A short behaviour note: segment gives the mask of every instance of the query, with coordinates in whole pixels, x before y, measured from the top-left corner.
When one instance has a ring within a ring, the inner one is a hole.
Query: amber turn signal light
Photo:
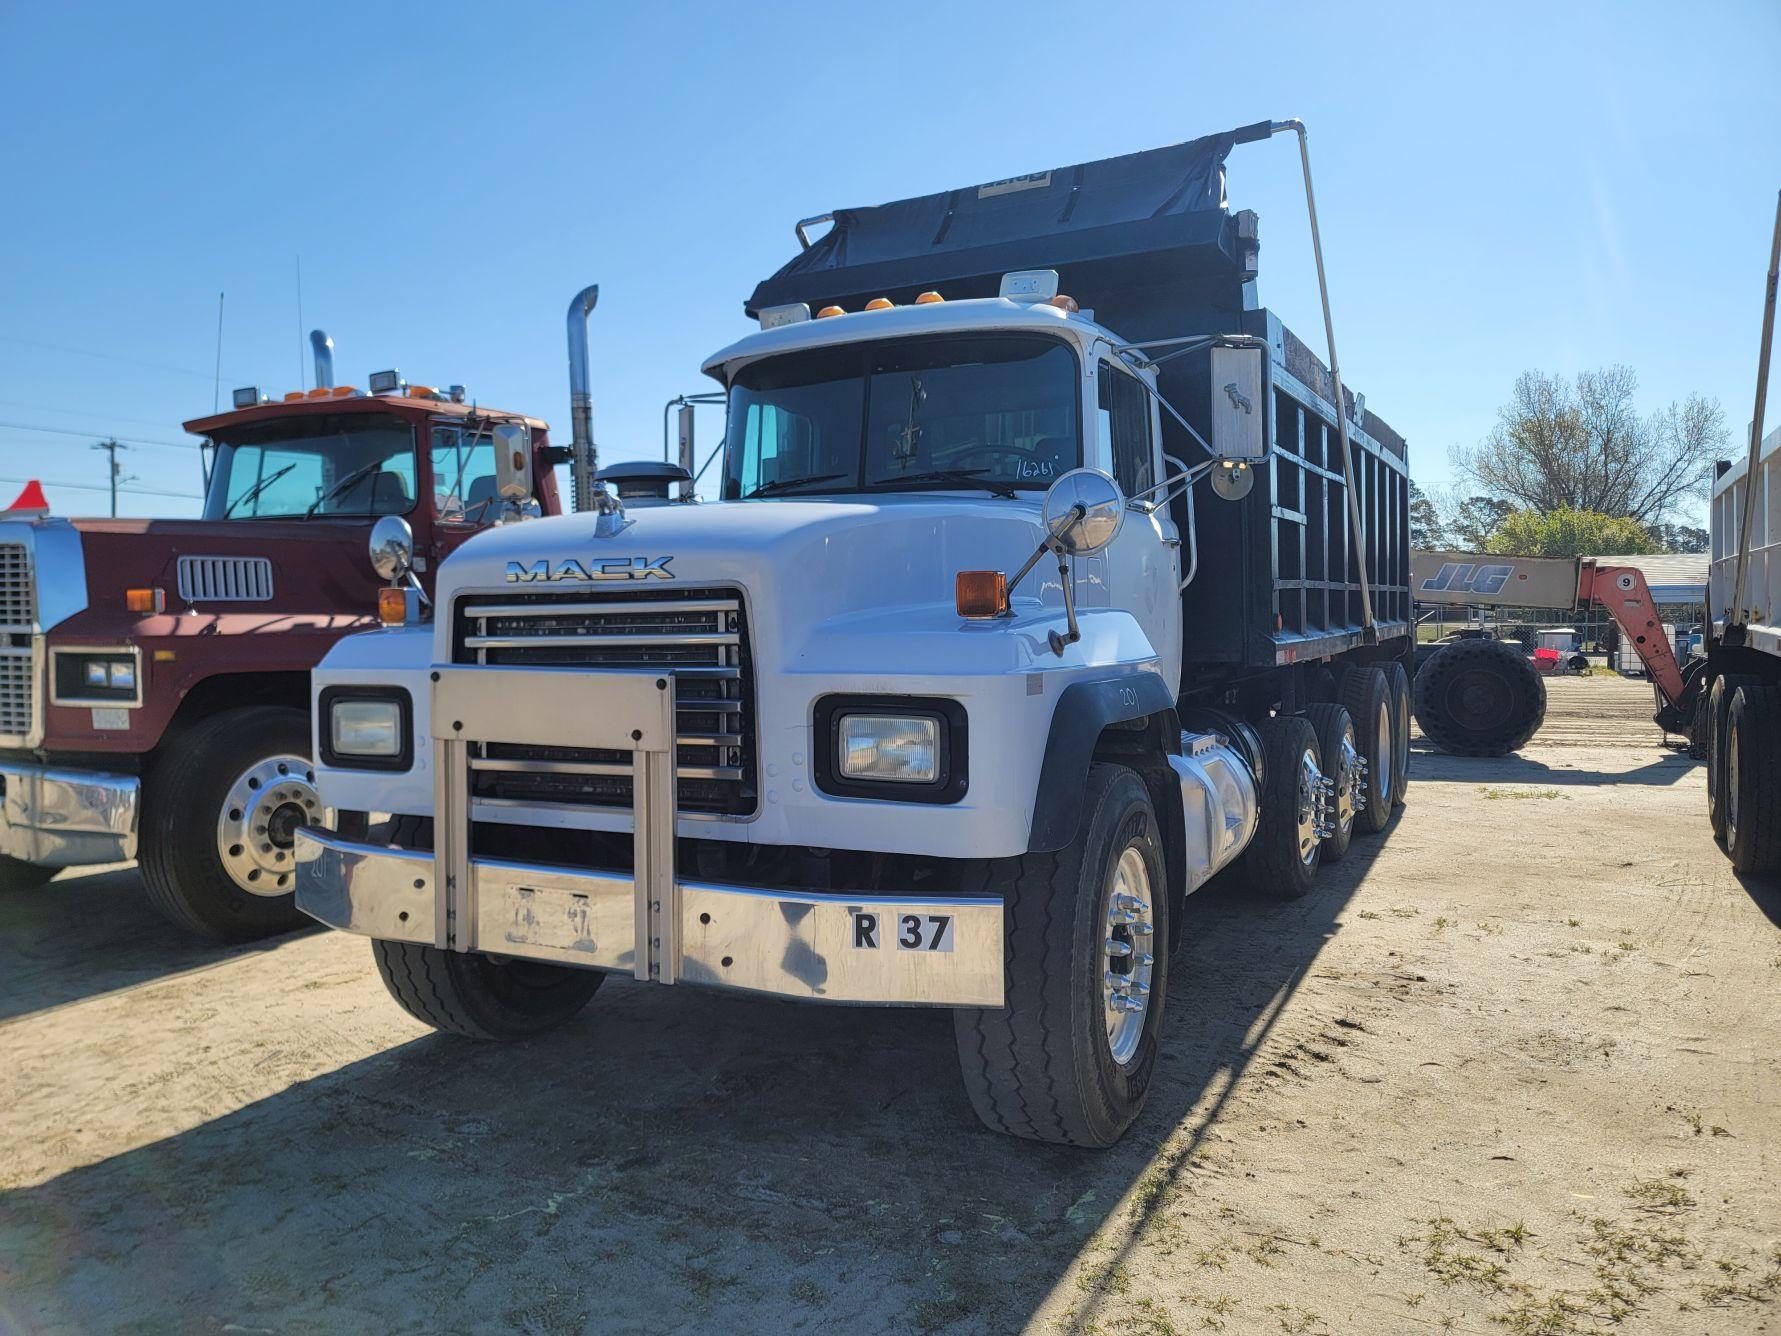
[[[406,621],[407,611],[407,592],[404,588],[395,586],[380,587],[378,598],[378,615],[381,623],[387,626],[401,625]]]
[[[958,572],[954,591],[958,615],[968,618],[992,618],[1002,615],[1008,608],[1007,578],[1003,572],[988,570]]]
[[[157,587],[127,589],[126,594],[126,607],[129,612],[146,615],[164,611],[165,601],[164,591]]]
[[[845,314],[844,309],[837,305],[829,305],[820,309],[817,313],[816,319],[829,318]]]

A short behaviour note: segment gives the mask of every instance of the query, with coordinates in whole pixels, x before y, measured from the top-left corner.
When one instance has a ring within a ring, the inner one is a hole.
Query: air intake
[[[202,556],[179,557],[177,571],[179,596],[188,604],[214,601],[253,602],[269,601],[273,596],[273,566],[268,559],[260,557]]]

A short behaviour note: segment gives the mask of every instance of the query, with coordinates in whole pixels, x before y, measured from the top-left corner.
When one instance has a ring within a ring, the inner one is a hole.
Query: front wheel
[[[150,901],[176,925],[223,942],[247,941],[288,930],[308,921],[295,907],[294,835],[298,826],[327,819],[315,786],[307,712],[293,708],[258,706],[220,712],[191,727],[168,746],[146,778],[140,840],[140,867]]]
[[[1167,980],[1168,899],[1158,823],[1143,781],[1123,765],[1094,764],[1088,773],[1082,823],[1075,840],[1061,851],[1015,859],[1006,899],[1005,1004],[1001,1009],[962,1009],[955,1012],[955,1037],[964,1084],[979,1119],[993,1130],[1038,1141],[1103,1149],[1118,1141],[1143,1108],[1157,1055]]]
[[[373,940],[374,958],[387,991],[409,1015],[437,1030],[483,1040],[512,1041],[536,1037],[567,1022],[587,1005],[605,978],[594,970],[447,951],[429,945]]]

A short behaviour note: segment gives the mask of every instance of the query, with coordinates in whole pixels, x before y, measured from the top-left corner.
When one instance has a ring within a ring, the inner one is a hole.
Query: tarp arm
[[[1682,706],[1686,686],[1669,639],[1657,617],[1657,607],[1642,570],[1632,566],[1599,566],[1586,559],[1579,564],[1578,606],[1598,605],[1608,611],[1629,639],[1664,701],[1673,708]],[[1686,728],[1687,712],[1678,710],[1672,719],[1660,711],[1659,722],[1677,732]]]
[[[1725,611],[1725,639],[1731,643],[1742,643],[1744,626],[1749,619],[1744,604],[1752,523],[1755,510],[1753,493],[1758,475],[1777,296],[1777,282],[1781,269],[1781,194],[1778,194],[1770,260],[1766,280],[1764,311],[1760,343],[1758,372],[1740,517],[1737,561],[1730,605]]]
[[[1362,610],[1363,628],[1369,639],[1376,635],[1365,552],[1366,542],[1353,470],[1347,412],[1333,331],[1333,324],[1309,159],[1306,128],[1300,119],[1290,118],[1285,120],[1258,124],[1233,132],[1235,142],[1250,142],[1284,132],[1297,133],[1313,248],[1319,286],[1341,453],[1341,458]],[[1265,137],[1260,131],[1265,123],[1267,130]]]

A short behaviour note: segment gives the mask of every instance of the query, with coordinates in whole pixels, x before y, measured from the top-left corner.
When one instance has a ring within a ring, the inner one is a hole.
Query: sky
[[[40,477],[57,513],[105,513],[105,434],[125,440],[122,515],[195,515],[200,455],[178,424],[212,409],[219,292],[224,301],[221,392],[252,383],[278,394],[307,382],[307,328],[330,332],[343,384],[395,366],[417,383],[464,383],[479,403],[534,413],[568,439],[564,309],[579,287],[601,284],[591,335],[596,434],[604,460],[659,457],[664,402],[710,386],[698,369],[706,355],[749,331],[742,300],[795,251],[795,219],[1152,147],[1273,117],[1307,122],[1345,380],[1410,441],[1413,478],[1428,488],[1450,483],[1449,448],[1482,439],[1519,373],[1633,366],[1647,411],[1696,391],[1721,402],[1738,450],[1752,410],[1763,279],[1781,171],[1781,4],[1206,5],[785,5],[571,4],[24,5],[0,7],[0,490]],[[1227,165],[1230,205],[1261,214],[1261,299],[1321,352],[1321,323],[1294,143],[1284,138],[1236,149]],[[705,447],[722,433],[713,411],[699,421]]]

